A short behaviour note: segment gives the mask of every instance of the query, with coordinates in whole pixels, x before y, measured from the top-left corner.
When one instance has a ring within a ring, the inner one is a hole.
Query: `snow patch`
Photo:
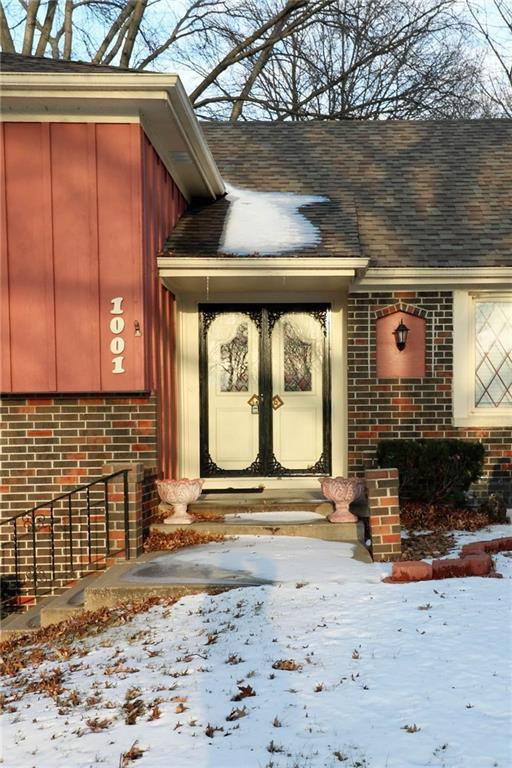
[[[304,511],[267,511],[263,512],[243,512],[224,515],[225,523],[238,522],[245,522],[292,523],[315,522],[326,518],[319,513]]]
[[[233,540],[214,542],[158,556],[140,566],[123,579],[131,581],[140,580],[164,583],[184,581],[179,572],[186,574],[186,581],[205,581],[211,573],[211,580],[221,579],[227,582],[229,573],[234,577],[238,575],[258,581],[285,583],[307,582],[316,584],[329,582],[342,583],[354,582],[361,583],[379,583],[389,572],[385,565],[368,564],[354,559],[356,548],[353,544],[318,540],[304,537],[240,536]]]
[[[319,229],[302,214],[299,209],[310,204],[327,202],[328,198],[323,196],[278,192],[264,192],[240,188],[225,184],[228,191],[227,199],[230,203],[219,250],[224,253],[239,255],[275,255],[316,245],[321,241]]]

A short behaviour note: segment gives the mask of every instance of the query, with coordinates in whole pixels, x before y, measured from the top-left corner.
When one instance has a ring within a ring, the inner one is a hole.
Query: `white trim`
[[[497,408],[475,407],[475,349],[474,326],[474,299],[483,299],[498,300],[505,298],[512,301],[512,293],[456,290],[453,293],[453,422],[455,426],[466,427],[499,427],[512,426],[512,407],[506,406]]]
[[[345,292],[350,283],[354,280],[357,270],[366,265],[367,259],[280,257],[200,257],[194,258],[162,256],[158,258],[159,273],[163,283],[175,296],[193,295],[207,301],[214,298],[220,302],[220,295],[236,294],[245,297],[256,292],[265,293],[273,292],[289,295],[291,302],[297,293],[316,295],[326,292],[326,285],[329,292],[340,291]]]
[[[85,74],[76,72],[58,73],[0,73],[0,86],[2,90],[2,119],[7,122],[81,122],[140,123],[163,162],[187,199],[194,197],[215,198],[225,193],[222,179],[178,75],[155,73],[101,73],[94,71]],[[184,156],[187,162],[176,162],[176,152]]]
[[[423,289],[427,287],[434,287],[447,290],[456,289],[463,285],[486,288],[508,288],[512,283],[512,265],[501,267],[437,267],[417,268],[411,267],[395,268],[369,267],[350,288],[350,293],[377,290],[406,288]]]
[[[199,325],[198,304],[204,302],[202,297],[185,296],[177,300],[177,366],[179,430],[178,455],[178,470],[181,477],[199,477],[199,468]],[[291,302],[325,302],[331,304],[331,415],[332,471],[334,475],[345,475],[347,471],[347,394],[346,347],[346,295],[326,293],[313,297],[308,293],[303,295],[295,293]],[[318,488],[318,479],[314,477],[271,478],[267,477],[231,477],[227,478],[213,478],[206,481],[205,487],[210,488],[231,486],[235,488],[263,484],[268,488]],[[257,293],[248,298],[244,296],[244,301],[256,303],[283,301],[283,294]],[[214,297],[216,301],[235,301],[232,294]]]

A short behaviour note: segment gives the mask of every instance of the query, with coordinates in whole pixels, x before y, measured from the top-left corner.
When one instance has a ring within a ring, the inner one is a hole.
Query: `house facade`
[[[104,464],[142,462],[146,468],[148,499],[156,477],[202,476],[209,488],[318,488],[318,476],[360,474],[374,465],[377,441],[399,437],[456,437],[481,441],[486,447],[485,475],[476,491],[497,492],[512,506],[512,127],[510,121],[379,122],[198,124],[177,77],[5,56],[3,69],[2,330],[3,491],[4,515],[12,515],[101,474]],[[404,348],[397,335],[400,325],[408,330]]]

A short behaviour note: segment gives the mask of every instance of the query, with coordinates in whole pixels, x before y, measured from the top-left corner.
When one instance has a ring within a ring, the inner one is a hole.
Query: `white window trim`
[[[475,300],[486,299],[496,301],[503,299],[512,300],[512,292],[481,291],[477,292],[454,290],[453,295],[453,343],[454,347],[453,368],[453,422],[455,426],[482,427],[497,427],[512,426],[512,406],[488,407],[475,407],[475,347],[474,322]]]

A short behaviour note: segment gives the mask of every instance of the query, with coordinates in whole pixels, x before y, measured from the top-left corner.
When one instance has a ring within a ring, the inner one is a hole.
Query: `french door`
[[[325,475],[331,472],[329,314],[329,305],[268,305],[200,305],[200,467],[201,477],[236,476]]]

